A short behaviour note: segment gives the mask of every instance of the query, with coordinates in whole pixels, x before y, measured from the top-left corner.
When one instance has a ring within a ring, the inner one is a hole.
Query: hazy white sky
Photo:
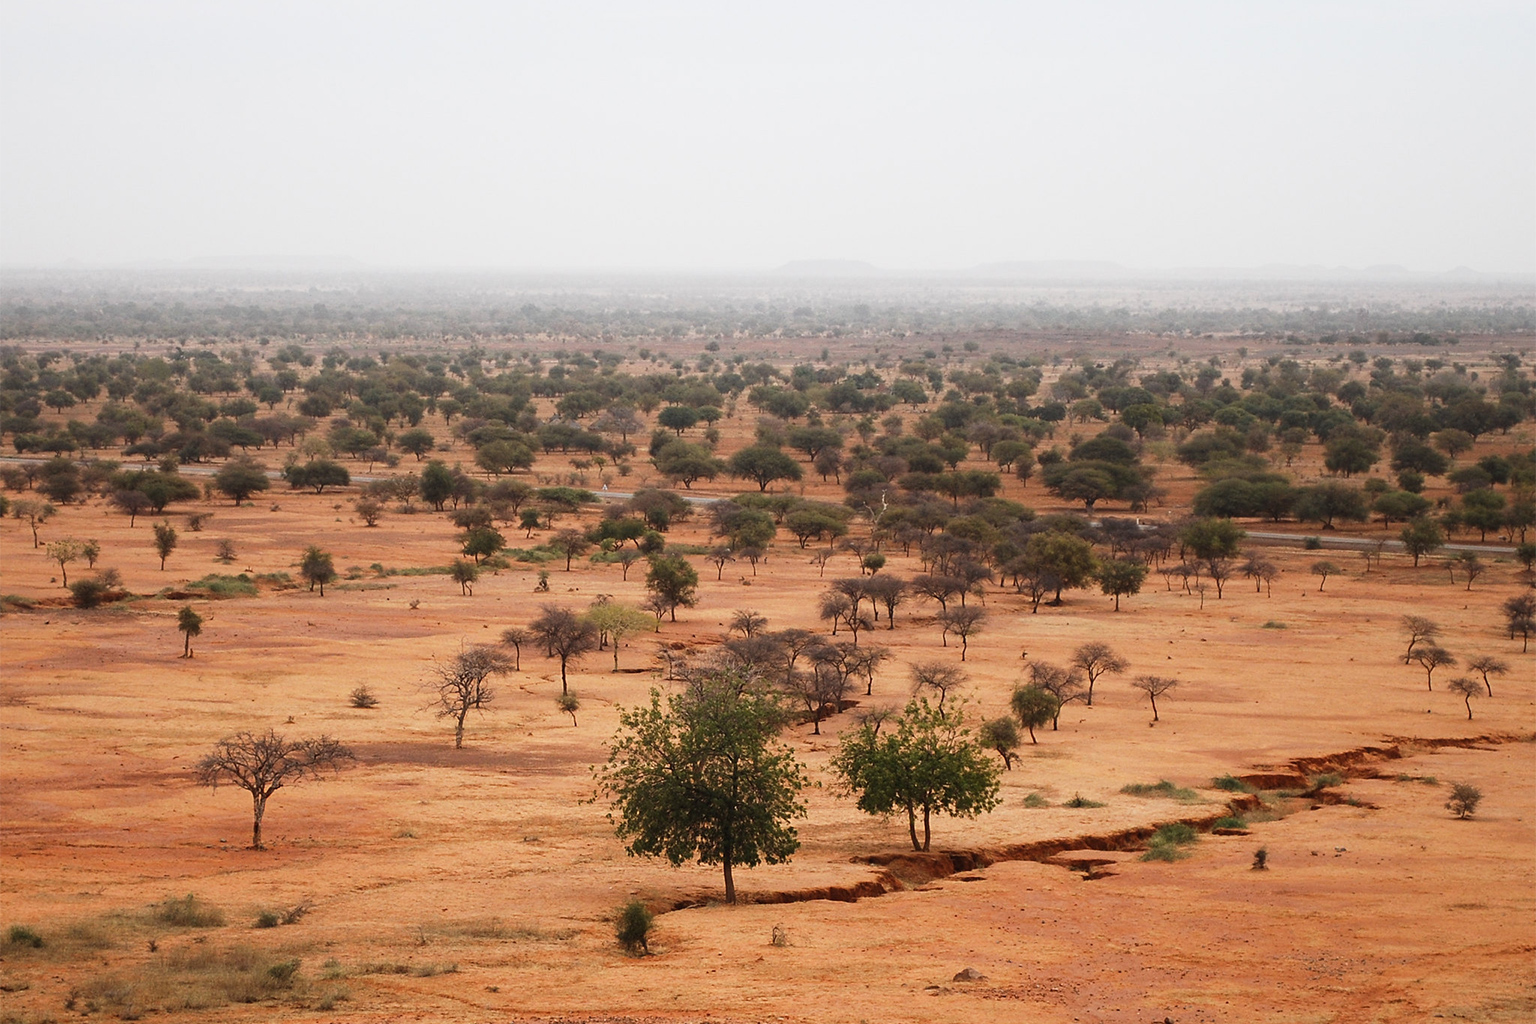
[[[136,2],[0,1],[0,261],[9,264],[159,260],[235,254],[348,255],[379,266],[752,269],[804,258],[857,258],[892,268],[957,268],[994,260],[1104,259],[1139,267],[1246,266],[1274,262],[1536,272],[1536,4],[1528,2],[1319,2],[770,3]]]

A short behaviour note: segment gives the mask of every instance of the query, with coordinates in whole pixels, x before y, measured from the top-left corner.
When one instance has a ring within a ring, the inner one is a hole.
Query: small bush
[[[1193,790],[1176,786],[1167,780],[1162,780],[1155,784],[1128,784],[1119,791],[1125,794],[1140,797],[1172,799],[1182,803],[1190,803],[1199,802],[1200,798]]]
[[[1255,787],[1227,773],[1223,776],[1212,779],[1211,786],[1224,791],[1250,793],[1257,792]]]
[[[1187,855],[1176,846],[1167,844],[1153,844],[1141,856],[1141,861],[1166,861],[1171,862],[1181,859]]]
[[[1084,797],[1080,794],[1076,794],[1071,800],[1065,802],[1063,806],[1071,808],[1099,808],[1107,806],[1105,803],[1092,800]]]
[[[1342,785],[1344,781],[1343,776],[1337,773],[1323,773],[1310,779],[1310,789],[1314,792],[1327,788]]]
[[[185,589],[204,591],[212,598],[256,597],[258,593],[256,583],[248,576],[243,573],[235,576],[218,574],[211,574],[187,584]]]
[[[349,699],[350,705],[355,708],[364,709],[370,709],[376,707],[379,702],[377,698],[366,685],[360,685],[351,692]]]
[[[1320,538],[1313,536],[1308,536],[1303,543],[1304,550],[1320,550],[1323,546]]]
[[[1288,629],[1287,623],[1275,620],[1269,620],[1264,623],[1262,628],[1269,629],[1283,630]]]
[[[13,947],[24,948],[42,948],[45,944],[41,935],[33,929],[24,925],[12,925],[7,932],[6,944]]]
[[[95,608],[102,604],[110,590],[105,581],[95,577],[87,577],[71,581],[68,586],[76,606],[83,609]]]
[[[300,965],[300,960],[294,959],[273,964],[268,967],[266,973],[268,977],[278,984],[284,986],[291,985]]]
[[[1252,870],[1267,870],[1267,865],[1268,853],[1266,847],[1262,847],[1255,851],[1252,867]]]
[[[1049,801],[1041,794],[1037,792],[1032,792],[1023,799],[1023,806],[1027,808],[1035,809],[1045,808],[1050,806]]]
[[[1456,814],[1458,818],[1464,819],[1474,814],[1477,807],[1480,803],[1483,795],[1476,786],[1466,783],[1453,783],[1450,798],[1446,803],[1444,807]]]
[[[182,898],[168,898],[155,906],[154,917],[161,922],[172,926],[201,928],[220,927],[225,924],[225,917],[222,911],[202,902],[194,894],[189,894]]]
[[[1219,828],[1242,829],[1246,827],[1246,822],[1242,817],[1232,816],[1225,816],[1216,820],[1213,824],[1213,828]]]
[[[619,909],[616,921],[616,937],[620,944],[632,955],[642,952],[649,954],[648,937],[654,926],[654,916],[641,900],[632,900]]]
[[[275,911],[267,910],[262,910],[258,915],[253,926],[258,929],[265,929],[278,927],[281,922],[279,916]]]

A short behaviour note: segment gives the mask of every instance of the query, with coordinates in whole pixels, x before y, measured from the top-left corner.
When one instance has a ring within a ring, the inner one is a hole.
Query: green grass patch
[[[514,561],[529,564],[543,565],[556,560],[563,561],[565,556],[545,546],[540,545],[529,548],[503,548],[502,555]]]
[[[249,576],[243,573],[238,575],[210,574],[196,581],[186,584],[184,589],[204,591],[212,598],[255,597],[258,593],[257,583]]]
[[[1288,625],[1283,622],[1275,620],[1268,620],[1263,624],[1262,628],[1267,629],[1283,630],[1288,629]]]
[[[1239,829],[1246,828],[1246,822],[1244,818],[1236,816],[1225,816],[1216,820],[1213,824],[1212,828],[1224,828]]]
[[[1023,799],[1023,806],[1032,809],[1037,809],[1049,807],[1050,803],[1043,795],[1037,792],[1031,792]]]
[[[0,609],[29,610],[35,607],[35,600],[22,595],[12,594],[0,595]]]
[[[382,577],[415,577],[435,575],[449,575],[452,567],[448,565],[436,566],[396,567],[383,567],[375,563],[375,572]]]
[[[181,898],[170,897],[155,905],[152,910],[152,916],[161,923],[177,927],[205,928],[220,927],[225,924],[225,916],[221,910],[200,900],[193,893]]]
[[[1189,855],[1183,848],[1194,843],[1197,839],[1197,834],[1191,826],[1183,823],[1170,823],[1159,828],[1149,840],[1149,848],[1140,859],[1144,861],[1175,861]]]
[[[1154,784],[1129,784],[1121,788],[1120,793],[1139,797],[1171,799],[1181,803],[1201,803],[1201,797],[1193,790],[1176,786],[1167,780],[1162,780]]]
[[[15,949],[41,949],[45,944],[43,937],[35,930],[29,926],[17,924],[12,926],[8,929],[4,946]]]
[[[1212,779],[1211,786],[1222,791],[1252,793],[1258,792],[1255,787],[1227,773],[1223,776]]]
[[[1064,802],[1062,806],[1071,808],[1080,809],[1102,808],[1108,804],[1083,797],[1081,794],[1076,794],[1072,799]]]
[[[1342,785],[1344,781],[1343,776],[1337,773],[1325,773],[1313,777],[1309,780],[1310,788],[1314,792],[1326,788]]]

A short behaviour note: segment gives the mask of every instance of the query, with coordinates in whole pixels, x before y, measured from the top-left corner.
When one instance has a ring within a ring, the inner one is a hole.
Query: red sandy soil
[[[246,946],[301,961],[300,982],[282,1001],[181,1011],[194,1020],[973,1021],[1518,1021],[1536,1018],[1536,662],[1501,631],[1497,605],[1521,585],[1507,555],[1470,589],[1391,553],[1369,574],[1355,555],[1329,554],[1347,569],[1318,592],[1311,551],[1272,549],[1285,571],[1271,598],[1234,579],[1221,601],[1167,590],[1157,575],[1116,614],[1102,596],[1081,590],[1032,616],[1024,598],[992,588],[987,625],[968,657],[970,714],[999,716],[1029,659],[1062,663],[1078,643],[1103,638],[1132,660],[1130,673],[1101,680],[1093,708],[1073,704],[1003,776],[1003,806],[975,821],[936,820],[934,857],[911,857],[903,822],[867,818],[835,790],[825,765],[858,709],[788,736],[816,783],[791,864],[737,871],[748,905],[723,907],[718,869],[627,858],[591,791],[618,713],[660,685],[658,643],[701,653],[723,633],[732,609],[756,608],[776,627],[811,625],[818,571],[788,537],[754,578],[746,565],[700,565],[701,604],[621,650],[619,674],[604,651],[573,669],[580,725],[555,708],[559,665],[530,650],[455,752],[450,726],[424,709],[430,663],[532,618],[543,600],[582,609],[599,593],[638,604],[644,572],[580,563],[537,596],[533,565],[485,576],[468,598],[445,575],[380,577],[366,568],[444,565],[454,553],[453,528],[439,515],[387,515],[376,530],[353,521],[348,497],[275,491],[239,509],[225,502],[200,534],[188,531],[161,573],[146,518],[133,529],[98,500],[63,510],[42,534],[96,538],[132,593],[151,594],[215,572],[291,572],[304,545],[319,542],[361,577],[318,593],[265,587],[258,598],[192,602],[207,619],[193,659],[182,659],[173,597],[73,610],[23,523],[0,523],[0,592],[57,601],[0,619],[0,927],[28,924],[50,941],[41,951],[5,946],[0,961],[0,1020],[67,1020],[112,976],[133,979],[178,951]],[[1335,769],[1348,779],[1326,801],[1298,801],[1245,836],[1202,836],[1186,860],[1160,864],[1121,854],[1101,877],[1019,856],[1087,846],[1130,846],[1156,823],[1220,816],[1230,795],[1208,787],[1221,774],[1314,775]],[[355,749],[359,764],[339,777],[279,791],[266,813],[267,852],[249,852],[250,804],[240,790],[198,788],[188,768],[222,735],[270,726],[292,735],[335,734]],[[1401,614],[1434,617],[1456,655],[1497,654],[1513,667],[1467,717],[1464,704],[1402,660]],[[959,656],[940,644],[931,606],[911,602],[870,639],[896,652],[861,707],[904,703],[909,662]],[[203,931],[121,922],[161,899],[190,893],[226,911],[228,925]],[[613,942],[612,912],[635,895],[661,911],[650,957],[627,958]],[[1179,677],[1156,726],[1127,679],[1142,671]],[[1199,789],[1197,804],[1122,795],[1122,785],[1165,779]],[[1474,782],[1487,795],[1475,818],[1458,821],[1444,809],[1450,781]],[[296,925],[252,929],[260,909],[312,905]],[[373,711],[349,708],[347,694],[365,682],[382,701]],[[1170,509],[1187,502],[1192,482],[1169,466]],[[1048,509],[1037,482],[1006,495]],[[105,933],[104,946],[68,937],[71,924]],[[214,561],[219,538],[236,541],[234,566]],[[885,571],[911,575],[918,563],[895,553]],[[826,578],[855,572],[853,559],[839,555]],[[686,525],[672,539],[702,543],[703,529]],[[1259,846],[1269,850],[1269,871],[1250,869]],[[408,973],[364,973],[378,963],[401,964]],[[1106,807],[1063,808],[1078,793]],[[985,979],[952,981],[966,967]]]

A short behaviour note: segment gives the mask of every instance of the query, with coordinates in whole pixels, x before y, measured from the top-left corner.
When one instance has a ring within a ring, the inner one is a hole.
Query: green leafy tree
[[[1017,749],[1020,743],[1020,738],[1017,725],[1010,718],[999,718],[984,722],[979,732],[979,740],[984,747],[996,751],[1003,760],[1005,770],[1011,770],[1012,759],[1017,755]]]
[[[316,494],[321,494],[327,486],[343,487],[350,484],[350,472],[339,463],[329,459],[318,458],[305,463],[295,463],[285,468],[284,475],[292,488],[297,489],[304,487],[312,487]]]
[[[200,635],[204,619],[189,605],[185,605],[178,612],[178,630],[184,634],[184,651],[183,658],[193,658],[191,644],[192,639]]]
[[[1122,596],[1133,596],[1140,591],[1148,573],[1148,566],[1139,560],[1131,559],[1106,559],[1099,562],[1096,576],[1103,594],[1114,597],[1114,609],[1117,613],[1120,609],[1120,600]]]
[[[307,581],[311,592],[318,586],[320,594],[323,598],[325,585],[337,578],[331,554],[322,550],[317,545],[310,545],[302,555],[299,567],[300,576]]]
[[[453,495],[455,487],[453,472],[441,460],[429,460],[420,475],[419,491],[423,500],[432,505],[435,510],[440,511]]]
[[[723,867],[726,903],[736,902],[734,867],[786,862],[800,845],[792,820],[806,814],[798,795],[806,783],[804,770],[791,750],[774,740],[787,719],[777,696],[728,674],[715,674],[696,677],[686,691],[669,696],[664,707],[660,693],[653,688],[649,705],[623,710],[607,764],[598,773],[598,795],[612,798],[608,817],[631,855],[667,858],[674,866],[692,860]]]
[[[731,474],[738,478],[750,479],[759,484],[760,491],[765,492],[769,484],[780,480],[799,481],[803,475],[800,465],[795,459],[778,448],[770,445],[755,445],[742,449],[732,456],[728,464]]]
[[[669,613],[671,621],[676,621],[676,607],[693,607],[697,602],[698,571],[682,556],[674,554],[660,554],[650,557],[645,583],[655,600]]]
[[[1439,524],[1427,516],[1418,516],[1411,520],[1399,533],[1399,537],[1405,549],[1413,558],[1413,563],[1416,568],[1424,556],[1432,553],[1444,545],[1445,541],[1444,531]]]
[[[1247,536],[1245,532],[1229,519],[1202,519],[1191,523],[1180,533],[1179,540],[1194,557],[1201,559],[1230,558],[1238,554],[1241,542]]]
[[[505,545],[505,538],[498,530],[489,526],[476,526],[465,531],[460,535],[461,552],[472,557],[478,566],[484,559],[498,553]]]
[[[1015,689],[1010,701],[1010,706],[1014,714],[1029,733],[1032,745],[1038,743],[1034,730],[1053,721],[1060,711],[1061,701],[1053,694],[1041,686],[1031,684]]]
[[[270,481],[267,475],[265,465],[254,459],[243,458],[230,461],[214,475],[214,485],[216,489],[232,499],[237,505],[248,500],[253,494],[270,489]]]
[[[592,606],[583,617],[598,631],[600,649],[603,644],[612,644],[613,671],[619,671],[619,651],[624,639],[630,635],[655,628],[654,617],[637,608],[614,601],[606,601]]]
[[[909,836],[914,850],[929,850],[931,842],[931,818],[936,812],[958,817],[975,817],[996,807],[999,802],[999,770],[964,726],[963,708],[942,714],[925,699],[911,701],[892,729],[878,730],[873,722],[867,722],[852,736],[844,739],[840,752],[832,759],[831,768],[850,792],[857,795],[857,806],[866,813],[888,816],[903,811],[908,818]],[[922,839],[918,839],[917,824],[919,813],[922,819]]]
[[[461,586],[461,596],[473,596],[473,585],[479,577],[480,572],[478,564],[462,558],[457,558],[450,565],[450,577]]]
[[[1026,543],[1021,565],[1026,572],[1039,574],[1055,592],[1052,604],[1060,604],[1062,590],[1083,587],[1092,579],[1097,563],[1090,544],[1081,538],[1057,530],[1033,535]]]
[[[535,641],[543,645],[550,656],[559,658],[561,666],[562,693],[568,692],[567,670],[570,662],[598,648],[599,638],[598,630],[592,623],[565,608],[550,604],[543,606],[540,616],[530,623],[529,631]]]
[[[160,568],[163,572],[165,563],[169,556],[176,548],[178,539],[177,532],[166,520],[154,525],[154,538],[153,543],[160,560]]]
[[[75,538],[65,538],[58,541],[49,543],[45,548],[48,558],[59,565],[62,579],[61,585],[66,588],[69,586],[67,574],[67,565],[81,558],[85,552],[85,543]]]

